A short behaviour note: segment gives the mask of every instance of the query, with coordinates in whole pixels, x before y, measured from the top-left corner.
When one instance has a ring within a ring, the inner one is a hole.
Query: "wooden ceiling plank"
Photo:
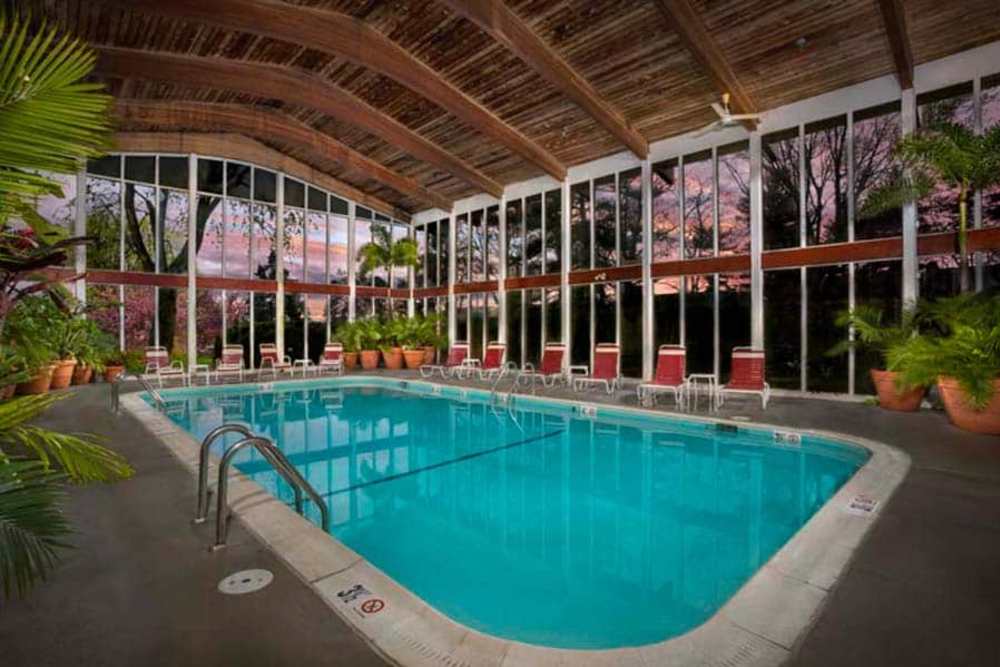
[[[720,94],[729,93],[731,97],[731,110],[738,114],[757,113],[756,103],[740,82],[725,57],[721,49],[710,34],[689,0],[655,0],[670,24],[688,51],[700,65],[704,72],[713,83]],[[742,123],[749,129],[755,129],[755,124],[752,120]]]
[[[129,10],[169,16],[183,20],[264,36],[335,55],[392,79],[441,107],[477,131],[491,138],[553,177],[562,180],[567,168],[551,153],[505,122],[426,64],[362,20],[337,12],[290,4],[272,0],[106,0],[100,1]]]
[[[276,140],[292,145],[311,154],[334,160],[346,169],[358,172],[405,195],[419,200],[432,207],[450,209],[452,201],[418,184],[414,179],[397,173],[353,150],[331,137],[280,113],[260,111],[239,105],[197,102],[117,100],[116,113],[121,120],[132,123],[139,122],[166,129],[236,132],[262,140]]]
[[[887,39],[896,69],[896,73],[901,89],[905,90],[913,87],[913,80],[914,62],[909,40],[905,14],[901,0],[878,0],[880,11],[884,24]]]
[[[648,141],[628,122],[624,116],[601,96],[596,89],[548,44],[540,38],[528,24],[507,7],[504,0],[440,0],[456,13],[471,21],[517,56],[551,84],[572,100],[637,156],[644,160],[648,154]]]
[[[97,68],[100,74],[126,79],[142,79],[226,90],[260,97],[273,98],[315,110],[341,121],[363,129],[416,158],[432,164],[477,188],[498,198],[503,192],[502,185],[389,116],[368,105],[344,89],[310,73],[281,66],[225,59],[99,46]]]

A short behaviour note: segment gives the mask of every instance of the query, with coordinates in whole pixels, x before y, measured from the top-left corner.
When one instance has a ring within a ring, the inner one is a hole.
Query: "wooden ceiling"
[[[99,76],[118,99],[119,126],[126,131],[236,132],[244,134],[405,211],[415,211],[481,192],[498,194],[503,185],[547,173],[560,178],[568,167],[626,149],[641,155],[649,143],[688,131],[715,119],[708,105],[728,89],[735,109],[765,110],[887,74],[906,77],[893,32],[902,26],[912,62],[918,64],[1000,39],[1000,13],[994,0],[517,0],[23,0],[100,48]],[[170,102],[171,107],[155,113],[157,102]]]

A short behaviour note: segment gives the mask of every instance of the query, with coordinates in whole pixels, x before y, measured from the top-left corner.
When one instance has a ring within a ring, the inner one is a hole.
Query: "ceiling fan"
[[[693,136],[701,136],[710,132],[740,124],[743,120],[751,120],[755,121],[759,120],[759,114],[750,113],[746,114],[733,114],[729,106],[730,94],[725,92],[722,96],[722,104],[714,102],[710,105],[719,117],[719,119],[707,125],[695,132]]]

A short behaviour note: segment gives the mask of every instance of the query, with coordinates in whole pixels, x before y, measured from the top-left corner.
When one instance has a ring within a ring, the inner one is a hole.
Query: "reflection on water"
[[[331,533],[392,577],[453,619],[495,635],[551,646],[589,648],[641,645],[682,633],[705,620],[823,504],[864,461],[855,449],[807,439],[797,448],[777,447],[763,435],[723,433],[706,424],[608,423],[538,412],[517,411],[517,422],[487,406],[379,389],[345,388],[193,398],[170,404],[171,417],[199,438],[223,422],[243,421],[273,440],[330,505]],[[292,493],[255,451],[238,457],[237,467],[291,505]]]

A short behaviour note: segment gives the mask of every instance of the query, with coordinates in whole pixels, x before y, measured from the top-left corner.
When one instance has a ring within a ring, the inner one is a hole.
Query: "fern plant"
[[[884,309],[871,304],[859,304],[855,308],[842,311],[837,314],[835,323],[838,327],[854,329],[854,338],[843,340],[828,351],[827,355],[834,356],[841,355],[851,349],[866,349],[877,353],[885,360],[889,350],[906,342],[917,333],[921,316],[918,308],[906,309],[898,323],[887,323]]]

